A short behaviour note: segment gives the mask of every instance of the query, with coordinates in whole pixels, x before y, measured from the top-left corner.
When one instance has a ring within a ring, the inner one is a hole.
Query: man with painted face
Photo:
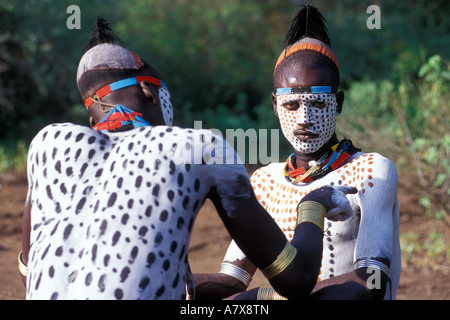
[[[296,230],[292,241],[288,242],[272,219],[258,203],[244,167],[226,140],[208,130],[193,130],[172,126],[173,111],[168,90],[157,71],[131,51],[113,43],[116,38],[104,20],[98,19],[88,48],[80,60],[77,75],[78,89],[90,113],[92,129],[69,123],[49,125],[39,132],[30,145],[27,167],[29,185],[23,220],[23,246],[17,262],[26,283],[26,299],[183,299],[186,295],[185,285],[190,275],[187,260],[190,235],[195,218],[205,198],[211,199],[230,234],[258,267],[263,271],[275,289],[290,298],[302,298],[309,295],[316,282],[322,253],[323,224],[325,220],[352,216],[352,211],[344,193],[357,192],[353,187],[325,187],[311,193],[299,206]]]
[[[374,298],[395,298],[400,272],[399,215],[397,197],[397,172],[393,162],[376,153],[362,153],[347,139],[338,140],[335,132],[336,118],[341,112],[345,93],[337,89],[339,84],[339,65],[331,47],[324,19],[316,8],[308,6],[299,11],[293,19],[285,40],[285,48],[276,63],[274,74],[274,90],[272,97],[274,112],[279,119],[283,134],[295,150],[285,163],[274,163],[256,170],[250,179],[259,202],[271,215],[288,239],[292,239],[296,219],[295,204],[314,190],[324,185],[341,186],[352,186],[358,189],[358,193],[348,196],[355,215],[351,219],[326,223],[324,232],[323,255],[320,274],[311,299],[352,299],[365,298],[368,292]],[[233,241],[227,252],[218,274],[195,274],[198,298],[223,298],[247,288],[256,269]],[[255,298],[261,290],[266,292],[266,288],[248,290],[238,298]],[[280,297],[274,294],[268,298]]]

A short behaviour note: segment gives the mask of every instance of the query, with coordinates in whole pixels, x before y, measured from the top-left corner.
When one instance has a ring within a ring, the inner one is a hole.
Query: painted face
[[[173,121],[173,107],[171,103],[170,97],[170,93],[168,89],[166,87],[162,86],[159,90],[159,96],[160,104],[164,119],[167,126],[171,126]]]
[[[316,151],[326,143],[334,134],[336,125],[337,107],[336,96],[332,93],[295,93],[281,94],[277,92],[277,112],[283,133],[286,138],[297,151],[304,153],[312,153]]]

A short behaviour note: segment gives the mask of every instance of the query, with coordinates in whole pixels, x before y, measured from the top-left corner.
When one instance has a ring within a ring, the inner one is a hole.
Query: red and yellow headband
[[[277,61],[275,66],[274,73],[275,73],[278,67],[284,59],[300,51],[314,51],[319,53],[325,56],[331,60],[336,66],[339,71],[339,65],[336,57],[329,46],[328,46],[322,42],[312,38],[304,38],[295,44],[285,49],[280,55]]]
[[[134,77],[121,80],[114,82],[103,87],[96,92],[93,98],[89,97],[85,99],[85,105],[88,110],[95,101],[94,99],[100,99],[112,92],[129,86],[139,84],[143,81],[147,81],[152,84],[161,87],[167,87],[164,82],[159,79],[155,77],[147,76],[137,76],[139,77]]]

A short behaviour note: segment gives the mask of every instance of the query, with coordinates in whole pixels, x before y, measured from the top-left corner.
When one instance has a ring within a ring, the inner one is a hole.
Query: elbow
[[[304,251],[299,255],[302,258],[296,258],[281,274],[269,280],[275,290],[281,295],[289,299],[297,300],[302,299],[306,299],[310,297],[311,293],[317,282],[318,276],[320,271],[321,259],[314,259],[314,256],[309,255]]]
[[[232,295],[245,291],[247,287],[243,283],[236,279],[228,275],[224,274],[216,273],[218,274],[194,274],[195,290],[195,300],[215,300],[224,299]]]
[[[293,275],[289,275],[288,277],[278,276],[281,278],[275,277],[270,282],[275,290],[281,295],[291,300],[300,300],[309,298],[313,289],[316,284],[317,280],[317,273],[304,271],[305,272],[298,272]]]

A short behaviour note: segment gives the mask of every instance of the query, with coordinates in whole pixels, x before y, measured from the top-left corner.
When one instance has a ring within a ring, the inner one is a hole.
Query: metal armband
[[[323,233],[324,227],[324,221],[326,210],[322,204],[315,201],[307,201],[300,203],[297,207],[297,217],[296,228],[299,224],[307,222],[312,223],[319,227]]]
[[[21,274],[25,277],[27,277],[28,273],[28,267],[23,263],[22,258],[22,252],[21,250],[18,256],[18,267]]]
[[[293,246],[292,246],[288,240],[284,248],[272,264],[265,268],[260,270],[264,276],[269,280],[283,272],[292,262],[294,260],[297,253],[297,249]]]
[[[237,266],[230,263],[224,262],[223,262],[220,269],[219,273],[226,274],[238,280],[243,283],[247,288],[252,280],[252,277],[248,272],[241,268]]]
[[[390,270],[388,266],[387,266],[383,263],[377,260],[373,259],[361,259],[363,260],[358,260],[355,264],[355,269],[364,268],[374,268],[378,269],[384,273],[389,279],[390,277]]]
[[[286,300],[288,299],[284,297],[279,294],[272,288],[259,287],[257,295],[257,300]]]

